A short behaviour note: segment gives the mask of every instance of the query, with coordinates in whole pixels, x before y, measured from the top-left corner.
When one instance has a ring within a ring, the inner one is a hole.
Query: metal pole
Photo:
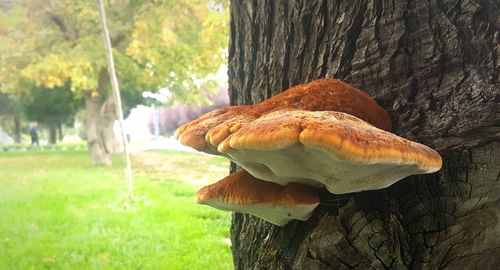
[[[130,157],[128,152],[126,135],[124,130],[123,119],[123,114],[120,94],[118,82],[115,70],[114,62],[111,43],[109,35],[109,31],[107,25],[105,12],[104,5],[102,0],[97,0],[99,12],[100,21],[103,32],[103,37],[106,51],[106,55],[108,67],[108,71],[110,78],[116,113],[118,117],[119,124],[123,146],[125,162],[126,162],[126,179],[128,190],[128,195],[129,199],[133,200],[133,194],[132,173]]]

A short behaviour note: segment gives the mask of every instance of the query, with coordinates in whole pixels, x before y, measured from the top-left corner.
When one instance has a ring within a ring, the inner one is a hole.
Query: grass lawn
[[[132,205],[125,198],[126,190],[121,156],[115,157],[111,169],[91,166],[87,153],[83,151],[30,151],[0,153],[0,269],[232,269],[229,240],[230,214],[194,203],[194,194],[199,187],[219,179],[227,174],[228,163],[222,158],[193,153],[175,152],[152,152],[136,154],[133,159],[136,200]]]

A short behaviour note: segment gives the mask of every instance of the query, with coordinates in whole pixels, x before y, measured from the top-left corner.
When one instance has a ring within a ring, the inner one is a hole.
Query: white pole
[[[103,37],[106,51],[106,55],[108,67],[108,71],[110,78],[112,90],[115,105],[116,115],[117,113],[120,128],[122,141],[123,144],[124,156],[126,163],[126,177],[128,192],[129,199],[133,200],[133,195],[132,172],[130,158],[128,151],[126,135],[124,130],[123,119],[123,114],[120,94],[118,82],[115,70],[114,62],[111,43],[109,35],[109,31],[107,26],[104,5],[102,0],[97,0],[101,25],[103,32]]]

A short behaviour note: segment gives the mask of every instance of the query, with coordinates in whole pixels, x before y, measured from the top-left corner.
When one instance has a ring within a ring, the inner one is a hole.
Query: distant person
[[[39,146],[39,139],[37,129],[37,123],[35,122],[31,122],[30,124],[29,133],[31,137],[31,147],[35,146],[33,145],[36,144],[38,148]]]

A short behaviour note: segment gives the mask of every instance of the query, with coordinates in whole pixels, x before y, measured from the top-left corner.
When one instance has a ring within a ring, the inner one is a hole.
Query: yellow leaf
[[[42,259],[42,263],[45,264],[53,264],[57,261],[54,258],[50,257],[45,257]]]
[[[109,259],[109,253],[105,252],[102,252],[104,253],[100,253],[98,256],[98,259],[101,261],[108,261]]]

